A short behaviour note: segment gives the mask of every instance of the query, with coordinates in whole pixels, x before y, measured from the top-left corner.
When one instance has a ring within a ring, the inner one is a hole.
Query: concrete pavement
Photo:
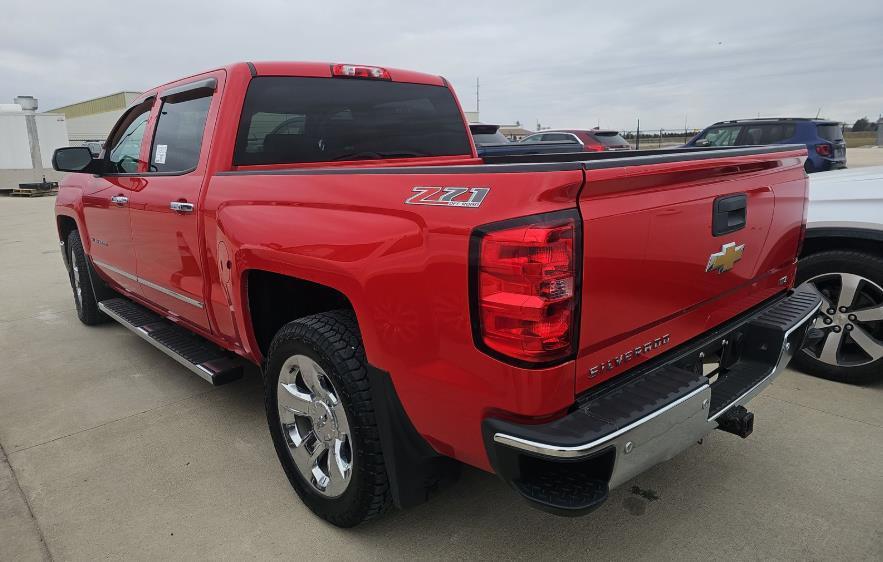
[[[424,505],[345,532],[323,523],[300,504],[278,465],[266,427],[257,370],[233,384],[214,389],[117,324],[88,328],[77,321],[53,226],[52,198],[0,200],[0,446],[0,533],[0,560],[187,559],[411,559],[416,558],[555,559],[706,559],[711,558],[880,560],[883,550],[883,385],[852,388],[789,371],[751,404],[757,420],[755,433],[746,441],[721,432],[614,491],[604,508],[584,518],[562,519],[530,509],[493,476],[468,468],[460,481]]]
[[[883,165],[883,147],[879,147],[873,148],[869,147],[865,148],[851,148],[847,149],[847,163],[850,168],[854,168],[870,166],[876,166]]]

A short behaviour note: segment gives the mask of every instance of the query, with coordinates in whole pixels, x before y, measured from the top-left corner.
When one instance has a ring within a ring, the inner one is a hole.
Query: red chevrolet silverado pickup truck
[[[720,429],[745,437],[752,431],[753,417],[743,406],[779,373],[799,347],[820,303],[817,292],[792,288],[806,216],[805,147],[792,146],[681,149],[629,152],[478,156],[458,101],[444,77],[361,65],[268,62],[239,63],[160,86],[143,94],[120,118],[97,159],[85,148],[60,148],[53,157],[55,169],[72,172],[60,185],[56,207],[58,232],[80,320],[89,325],[113,318],[214,385],[239,377],[246,361],[262,367],[269,428],[280,462],[298,495],[316,514],[339,526],[351,526],[383,512],[390,505],[410,507],[455,477],[462,463],[496,473],[533,506],[558,514],[579,515],[599,507],[613,488]]]

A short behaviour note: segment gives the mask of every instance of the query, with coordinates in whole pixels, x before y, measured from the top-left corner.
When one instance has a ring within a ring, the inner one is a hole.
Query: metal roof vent
[[[38,101],[36,97],[30,96],[18,96],[14,98],[14,103],[20,105],[23,111],[28,112],[35,112],[38,107]]]

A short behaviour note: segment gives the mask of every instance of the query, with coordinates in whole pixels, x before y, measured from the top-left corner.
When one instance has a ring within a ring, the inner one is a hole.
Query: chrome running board
[[[98,302],[99,309],[113,319],[200,377],[214,385],[219,385],[241,378],[243,371],[243,361],[210,342],[182,327],[127,299],[119,297]]]

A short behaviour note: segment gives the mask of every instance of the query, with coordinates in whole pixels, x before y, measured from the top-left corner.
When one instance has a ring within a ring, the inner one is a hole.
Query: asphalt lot
[[[605,507],[584,518],[562,519],[530,509],[493,476],[468,468],[461,480],[428,503],[406,512],[393,511],[381,520],[347,531],[324,524],[299,503],[278,465],[265,424],[258,372],[254,371],[238,382],[214,389],[117,324],[88,328],[77,321],[54,230],[51,198],[27,199],[0,198],[0,487],[0,560],[187,559],[411,559],[416,558],[553,559],[796,559],[881,560],[883,548],[883,384],[855,388],[788,371],[752,403],[757,429],[747,441],[718,431],[699,445],[614,491]],[[652,492],[653,502],[633,492]]]

